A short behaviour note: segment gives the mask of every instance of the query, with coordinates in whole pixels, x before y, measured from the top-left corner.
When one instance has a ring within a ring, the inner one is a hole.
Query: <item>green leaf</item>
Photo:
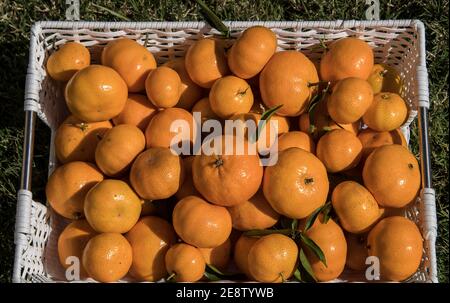
[[[277,111],[284,105],[282,104],[279,105],[274,107],[267,110],[263,113],[261,117],[261,121],[269,120],[276,112]]]
[[[291,225],[291,229],[294,231],[296,231],[298,226],[298,220],[296,219],[292,219]]]
[[[303,250],[304,249],[300,249],[299,257],[300,263],[302,267],[314,281],[318,281],[317,280],[314,274],[308,259],[307,258]]]
[[[280,221],[279,219],[280,224],[283,229],[289,229],[291,226],[292,219],[289,218],[284,216],[281,216]]]
[[[331,217],[332,204],[329,200],[324,206],[322,211],[323,215],[323,223],[326,224]]]
[[[223,279],[216,274],[212,273],[211,273],[207,271],[206,272],[205,270],[204,275],[208,280],[213,281],[219,281]]]
[[[103,6],[93,3],[90,4],[93,5],[95,7],[105,11],[118,18],[125,21],[131,21],[130,19],[123,15],[112,10]]]
[[[267,121],[284,105],[282,104],[279,105],[274,107],[267,110],[262,114],[261,119],[258,124],[256,137],[255,142],[258,140],[260,135],[262,131],[265,126],[266,122]]]
[[[326,259],[323,252],[319,246],[311,239],[302,233],[300,236],[302,243],[308,247],[316,256],[323,264],[327,267]]]
[[[204,275],[207,278],[212,281],[224,280],[225,279],[236,280],[245,279],[245,275],[244,275],[240,273],[229,273],[223,272],[214,266],[210,264],[206,264],[206,267]]]
[[[303,281],[302,279],[300,270],[297,268],[294,273],[294,278],[299,281],[301,282]]]
[[[230,30],[214,12],[201,0],[196,0],[196,1],[202,9],[206,18],[206,21],[213,27],[223,34],[226,38],[230,38]]]
[[[309,216],[305,224],[304,232],[305,231],[306,231],[313,225],[316,220],[322,209],[322,207],[319,207]]]
[[[259,237],[272,234],[282,234],[290,236],[291,234],[291,229],[277,229],[279,230],[272,229],[268,230],[270,229],[265,230],[255,229],[256,230],[251,230],[244,232],[245,237],[246,236],[253,237]]]
[[[226,276],[226,274],[222,272],[214,266],[210,264],[206,264],[207,268],[211,270],[213,272],[221,276]]]

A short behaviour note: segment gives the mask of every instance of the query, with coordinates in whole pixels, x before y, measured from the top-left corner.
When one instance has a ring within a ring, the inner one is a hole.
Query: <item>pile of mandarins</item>
[[[183,58],[176,58],[158,66],[152,53],[135,41],[124,38],[110,41],[101,52],[101,65],[92,64],[88,49],[81,44],[69,41],[48,57],[47,72],[53,80],[65,82],[65,100],[71,115],[58,127],[54,142],[59,165],[49,178],[46,188],[48,202],[57,214],[71,220],[59,237],[58,250],[61,265],[67,268],[66,257],[75,256],[81,259],[81,278],[90,277],[103,283],[125,279],[136,281],[198,281],[208,276],[205,272],[211,269],[224,280],[239,273],[247,279],[265,282],[280,282],[300,277],[301,268],[317,281],[328,281],[340,277],[344,268],[365,274],[367,256],[379,257],[381,279],[401,282],[416,272],[422,259],[423,241],[417,225],[402,215],[404,209],[417,198],[421,180],[418,162],[410,151],[399,128],[408,118],[408,108],[403,98],[402,79],[394,67],[375,63],[372,48],[362,40],[349,37],[338,40],[327,46],[318,66],[297,50],[277,51],[277,38],[269,28],[256,26],[246,29],[229,49],[221,38],[203,38],[192,44]],[[172,122],[180,119],[187,122],[191,130],[181,140],[194,142],[193,112],[201,112],[203,123],[209,119],[267,121],[263,114],[277,106],[277,113],[267,118],[278,122],[278,162],[263,168],[259,154],[228,155],[218,152],[180,157],[171,151],[171,143],[176,133],[171,130]]]

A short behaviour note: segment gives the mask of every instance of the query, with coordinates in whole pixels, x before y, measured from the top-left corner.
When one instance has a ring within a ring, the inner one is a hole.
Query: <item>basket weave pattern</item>
[[[52,136],[49,164],[50,174],[58,163],[52,146],[55,130],[68,114],[65,104],[61,85],[46,76],[45,64],[49,54],[59,46],[69,41],[79,41],[90,49],[93,63],[98,63],[102,47],[110,40],[121,37],[125,37],[135,40],[144,45],[152,52],[159,63],[184,55],[187,48],[199,38],[219,34],[216,30],[201,22],[39,22],[32,27],[30,49],[30,58],[27,76],[25,99],[25,110],[33,110],[51,128]],[[231,43],[248,26],[263,25],[272,29],[278,37],[278,50],[299,49],[314,62],[318,62],[324,50],[320,45],[348,36],[358,37],[373,46],[376,63],[386,63],[396,67],[404,81],[404,89],[403,96],[410,109],[409,118],[401,128],[409,143],[409,126],[416,117],[418,106],[428,106],[428,90],[425,64],[423,26],[420,21],[406,20],[389,20],[385,21],[361,21],[267,22],[231,22],[227,23],[231,30],[231,39],[225,42]],[[18,207],[15,242],[18,247],[15,258],[14,280],[18,282],[47,282],[64,280],[62,269],[58,262],[56,247],[57,237],[67,221],[53,213],[50,208],[38,202],[33,201],[30,192],[20,190],[18,203],[23,203],[24,207]],[[405,211],[405,215],[416,222],[421,229],[425,240],[423,260],[417,273],[408,280],[418,282],[437,281],[434,245],[436,235],[434,203],[424,203],[423,194]],[[356,280],[349,275],[344,274],[341,280],[348,281]]]

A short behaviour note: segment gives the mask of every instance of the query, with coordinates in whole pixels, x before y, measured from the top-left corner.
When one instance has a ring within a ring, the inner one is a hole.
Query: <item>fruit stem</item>
[[[219,155],[214,164],[214,165],[216,168],[223,165],[223,160]]]
[[[245,95],[250,87],[248,87],[243,91],[239,91],[238,90],[237,95],[241,97]]]
[[[388,70],[386,69],[382,71],[379,73],[380,76],[383,77],[387,74]]]
[[[314,179],[312,178],[305,178],[304,182],[305,184],[309,184],[314,182]]]
[[[79,127],[83,132],[87,130],[88,126],[88,124],[83,122],[79,124]]]
[[[166,281],[169,281],[173,279],[176,275],[176,274],[174,271],[173,273],[169,275],[166,279]]]
[[[319,81],[317,82],[308,82],[307,85],[308,87],[317,86],[322,85],[320,84],[325,84],[330,85],[330,82],[328,81]]]
[[[385,100],[389,99],[389,94],[385,94],[387,93],[383,94],[382,93],[381,98]]]

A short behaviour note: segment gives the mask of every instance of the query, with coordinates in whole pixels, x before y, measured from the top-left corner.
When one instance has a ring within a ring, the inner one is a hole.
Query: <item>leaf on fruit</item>
[[[305,224],[304,232],[305,231],[306,231],[313,225],[316,220],[322,209],[322,207],[319,207],[309,216]]]
[[[309,277],[313,279],[313,281],[317,281],[317,280],[314,274],[309,261],[306,256],[303,250],[304,249],[300,249],[299,258],[301,266],[309,276]],[[301,281],[306,281],[302,279]]]
[[[326,224],[331,217],[331,213],[332,207],[331,201],[329,201],[322,207],[323,219],[323,223]]]
[[[217,275],[217,274],[206,271],[205,270],[204,275],[209,281],[219,281],[223,279]]]
[[[311,239],[302,233],[301,235],[300,233],[301,242],[312,251],[321,262],[327,267],[326,259],[323,252],[319,246]]]
[[[258,140],[261,133],[267,121],[284,105],[282,104],[279,105],[274,107],[267,110],[262,114],[261,119],[258,124],[256,137],[255,142]]]
[[[242,275],[244,274],[236,273],[231,273],[223,272],[214,266],[210,264],[206,264],[206,268],[204,274],[205,277],[211,281],[215,281],[227,279],[234,280],[244,279],[246,278]]]

